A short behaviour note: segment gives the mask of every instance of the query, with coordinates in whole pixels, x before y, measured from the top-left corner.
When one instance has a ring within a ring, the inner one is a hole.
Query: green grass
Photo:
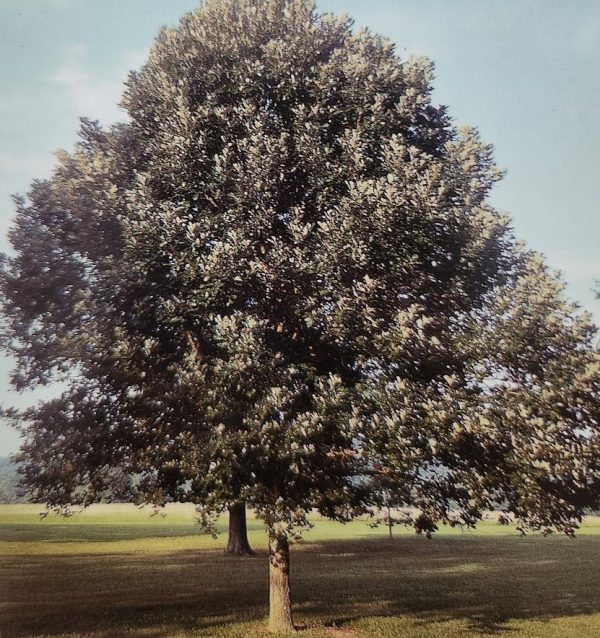
[[[363,520],[344,526],[318,519],[303,543],[292,548],[292,579],[295,619],[306,627],[300,637],[467,638],[502,636],[513,638],[597,638],[600,634],[600,519],[590,518],[575,541],[562,537],[518,537],[513,529],[485,523],[475,532],[444,530],[431,541],[400,529],[390,542],[384,529],[371,530]],[[259,521],[250,520],[250,538],[259,555],[248,560],[223,556],[224,535],[215,540],[199,534],[190,509],[173,507],[164,518],[125,506],[99,506],[67,519],[50,515],[40,521],[37,506],[0,506],[0,638],[47,636],[109,638],[188,638],[204,636],[245,638],[264,635],[268,585],[264,530]]]

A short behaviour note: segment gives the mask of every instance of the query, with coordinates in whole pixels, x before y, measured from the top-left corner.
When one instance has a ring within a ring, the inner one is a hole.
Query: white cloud
[[[64,61],[60,67],[46,79],[51,85],[57,87],[68,100],[72,108],[78,115],[100,120],[103,124],[107,124],[126,119],[126,114],[118,106],[123,90],[123,85],[128,69],[128,63],[132,54],[120,62],[117,67],[103,78],[93,76],[85,67],[85,48],[79,44],[74,44],[65,49]]]
[[[124,88],[123,83],[130,69],[138,67],[148,55],[146,51],[129,51],[108,68],[94,70],[88,60],[85,46],[76,43],[63,48],[60,60],[54,70],[38,83],[22,87],[5,84],[0,92],[0,235],[4,234],[14,213],[14,207],[10,200],[10,195],[15,192],[25,193],[34,177],[42,178],[48,176],[55,162],[54,153],[58,148],[71,148],[79,125],[77,120],[81,117],[98,119],[104,126],[126,118],[126,113],[117,106]],[[0,250],[5,250],[5,242],[0,241]]]

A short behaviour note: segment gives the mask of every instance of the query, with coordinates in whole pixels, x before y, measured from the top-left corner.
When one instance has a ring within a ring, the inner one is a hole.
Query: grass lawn
[[[596,638],[600,636],[600,518],[590,518],[575,541],[562,537],[519,537],[513,529],[486,522],[475,532],[444,530],[430,541],[400,528],[389,541],[385,529],[373,530],[362,520],[344,526],[321,520],[305,536],[305,542],[292,547],[292,592],[296,622],[306,627],[299,637],[472,638],[503,635],[512,638]],[[40,506],[0,505],[0,637],[87,636],[98,638],[136,638],[247,637],[264,636],[268,589],[265,534],[260,522],[250,520],[250,539],[259,556],[243,560],[222,555],[225,534],[215,540],[199,534],[189,507],[170,507],[165,517],[127,506],[97,506],[68,519],[52,516],[39,520]]]

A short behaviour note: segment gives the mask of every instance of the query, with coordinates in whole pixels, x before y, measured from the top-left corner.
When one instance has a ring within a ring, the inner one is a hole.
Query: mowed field
[[[531,536],[522,538],[512,528],[485,521],[474,533],[443,529],[431,541],[398,527],[389,541],[385,529],[372,530],[364,520],[342,525],[315,519],[315,527],[292,550],[292,592],[296,622],[304,628],[300,635],[309,638],[333,637],[470,638],[489,636],[556,638],[597,638],[600,634],[600,518],[590,517],[576,538]],[[268,597],[266,538],[261,522],[250,520],[250,540],[259,555],[243,559],[223,555],[225,532],[216,540],[198,533],[191,508],[176,505],[155,516],[129,505],[96,506],[67,519],[51,515],[40,520],[40,505],[0,505],[0,638],[51,636],[110,638],[258,637],[264,636]]]

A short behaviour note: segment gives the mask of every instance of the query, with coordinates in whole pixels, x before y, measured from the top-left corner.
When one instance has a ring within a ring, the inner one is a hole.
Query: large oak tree
[[[16,357],[14,386],[23,388],[62,379],[66,388],[60,396],[20,414],[25,438],[20,456],[25,480],[37,499],[61,507],[115,495],[116,473],[138,478],[122,487],[142,502],[194,501],[207,528],[222,509],[245,500],[265,523],[269,533],[270,629],[293,630],[289,584],[289,538],[305,525],[310,510],[344,521],[380,502],[381,485],[399,502],[419,508],[416,529],[430,533],[439,522],[473,525],[487,508],[502,507],[525,527],[573,532],[584,510],[598,500],[598,360],[589,319],[564,301],[560,284],[537,257],[515,244],[508,221],[486,202],[488,191],[500,176],[487,147],[472,129],[456,130],[443,108],[431,103],[431,64],[425,60],[400,60],[390,42],[366,31],[355,32],[349,19],[317,14],[308,0],[211,0],[159,35],[144,67],[130,76],[123,101],[130,121],[104,130],[85,120],[74,152],[62,154],[51,180],[34,182],[27,198],[17,200],[18,213],[10,237],[16,253],[3,259],[4,347]]]

